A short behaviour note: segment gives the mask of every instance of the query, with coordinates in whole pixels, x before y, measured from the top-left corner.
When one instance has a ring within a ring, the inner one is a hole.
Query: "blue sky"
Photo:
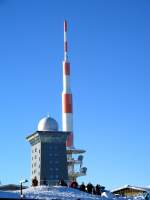
[[[150,48],[150,28],[149,24],[150,18],[150,2],[147,0],[78,0],[74,1],[64,0],[21,0],[0,0],[0,105],[0,119],[1,123],[0,128],[0,179],[3,184],[10,183],[18,183],[21,178],[30,178],[30,146],[24,138],[37,129],[38,121],[48,113],[58,121],[61,130],[61,103],[62,81],[63,39],[63,23],[64,19],[68,19],[69,27],[68,37],[69,43],[69,57],[71,64],[71,82],[73,95],[74,111],[74,126],[75,144],[76,146],[87,150],[84,162],[88,169],[87,176],[79,180],[82,181],[102,184],[109,188],[113,188],[127,184],[143,186],[150,185],[150,150],[149,146],[150,142],[150,94],[149,90],[150,82],[150,60],[149,56]]]

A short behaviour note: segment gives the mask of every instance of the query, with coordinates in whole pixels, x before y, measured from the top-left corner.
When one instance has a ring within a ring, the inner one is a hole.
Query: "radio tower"
[[[70,135],[68,136],[66,146],[69,147],[73,147],[73,121],[72,104],[72,97],[70,85],[70,63],[68,61],[68,51],[67,34],[67,23],[68,22],[64,21],[64,53],[63,70],[63,88],[62,99],[63,117],[63,131],[67,131],[70,132]]]
[[[86,175],[87,168],[86,167],[82,167],[83,155],[81,154],[85,153],[85,150],[77,149],[74,146],[73,124],[73,111],[72,96],[70,82],[70,64],[68,60],[68,50],[67,33],[67,29],[68,29],[67,25],[67,21],[65,19],[64,24],[64,52],[63,71],[63,83],[62,102],[62,123],[63,131],[65,131],[70,132],[69,136],[68,136],[66,144],[67,150],[67,155],[68,171],[69,181],[77,180],[75,179],[80,176]],[[79,168],[77,167],[79,164]]]

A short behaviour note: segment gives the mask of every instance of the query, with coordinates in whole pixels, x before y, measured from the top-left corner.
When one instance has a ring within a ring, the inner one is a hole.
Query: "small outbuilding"
[[[127,185],[124,186],[116,189],[115,189],[111,191],[114,195],[124,196],[126,197],[130,197],[142,195],[146,195],[145,196],[150,193],[150,187],[142,187]]]

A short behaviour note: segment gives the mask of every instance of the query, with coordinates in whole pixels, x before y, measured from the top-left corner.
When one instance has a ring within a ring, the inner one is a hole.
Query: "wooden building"
[[[123,187],[112,190],[112,193],[116,195],[128,197],[130,197],[142,195],[146,196],[149,192],[150,194],[150,187],[139,187],[128,185],[127,185],[123,186]]]

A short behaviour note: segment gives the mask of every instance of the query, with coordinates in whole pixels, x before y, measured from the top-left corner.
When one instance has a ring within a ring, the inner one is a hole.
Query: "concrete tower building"
[[[34,133],[28,136],[27,139],[30,142],[31,146],[31,180],[35,178],[36,177],[39,185],[47,184],[48,185],[56,185],[61,178],[63,178],[67,183],[68,181],[67,159],[66,152],[66,143],[67,137],[69,133],[67,132],[58,131],[58,125],[56,121],[48,116],[40,120],[39,124],[38,125],[38,130]]]

